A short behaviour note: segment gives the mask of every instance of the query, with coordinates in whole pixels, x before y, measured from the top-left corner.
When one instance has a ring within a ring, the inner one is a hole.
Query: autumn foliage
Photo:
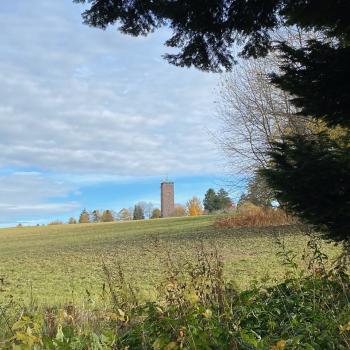
[[[198,216],[203,214],[203,209],[202,204],[198,197],[195,197],[195,196],[189,200],[186,204],[186,208],[189,216]]]
[[[220,228],[243,227],[256,227],[273,226],[286,225],[296,223],[296,219],[286,214],[283,210],[275,208],[262,208],[254,206],[254,208],[238,211],[235,215],[223,217],[218,218],[215,222],[215,226]]]

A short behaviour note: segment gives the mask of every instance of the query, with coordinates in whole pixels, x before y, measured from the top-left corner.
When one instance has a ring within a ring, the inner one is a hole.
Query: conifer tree
[[[221,210],[223,210],[231,208],[233,204],[231,199],[227,191],[222,188],[218,191],[217,196],[218,208]]]
[[[209,188],[206,193],[203,201],[204,209],[210,212],[212,212],[218,210],[219,210],[219,199],[214,189],[210,188]]]
[[[135,205],[134,210],[133,216],[133,220],[141,220],[145,219],[145,217],[143,209],[140,205]]]

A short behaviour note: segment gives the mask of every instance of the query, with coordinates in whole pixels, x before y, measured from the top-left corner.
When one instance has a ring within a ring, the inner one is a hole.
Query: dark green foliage
[[[230,208],[232,205],[232,201],[227,191],[226,191],[222,188],[216,193],[211,187],[206,193],[203,201],[204,209],[210,211],[208,212],[213,212],[219,210],[224,210]]]
[[[199,69],[217,71],[223,68],[231,68],[234,62],[233,51],[233,44],[243,44],[242,55],[255,57],[266,55],[272,45],[270,31],[280,26],[298,26],[305,29],[323,30],[326,34],[337,37],[341,36],[348,39],[350,35],[349,21],[350,4],[348,0],[339,0],[335,1],[323,0],[300,1],[290,0],[181,0],[175,1],[153,0],[134,1],[116,0],[112,1],[100,0],[73,0],[79,3],[91,3],[90,8],[84,12],[83,17],[86,24],[104,29],[111,25],[117,23],[121,32],[135,36],[146,35],[161,27],[166,26],[171,28],[173,35],[165,43],[168,47],[177,48],[181,51],[176,54],[168,54],[164,56],[170,63],[180,66],[189,66],[193,65]]]
[[[271,207],[274,199],[273,191],[271,189],[268,185],[265,178],[259,171],[254,173],[253,177],[249,180],[247,188],[247,193],[242,195],[240,198],[238,205],[239,206],[245,202],[249,202],[256,206],[263,207]]]
[[[283,73],[281,76],[273,75],[272,81],[276,84],[283,90],[288,91],[292,96],[296,96],[292,100],[295,105],[300,108],[300,114],[307,117],[312,116],[316,118],[324,120],[329,126],[341,125],[345,127],[350,127],[350,91],[349,87],[350,77],[350,46],[334,45],[313,40],[310,40],[307,46],[299,49],[292,48],[285,44],[281,44],[280,47],[284,64],[280,67]]]
[[[333,141],[324,133],[307,137],[295,136],[288,137],[283,143],[276,143],[275,148],[271,153],[273,162],[270,168],[260,172],[265,175],[270,186],[274,188],[276,197],[288,210],[297,215],[326,233],[327,237],[337,241],[348,240],[350,236],[350,147],[345,147],[346,141],[341,143]]]
[[[141,220],[145,219],[144,211],[142,207],[143,206],[137,205],[135,205],[133,215],[133,220]]]
[[[218,191],[217,196],[219,210],[223,210],[232,207],[233,204],[231,199],[229,196],[228,192],[222,188]]]
[[[325,278],[306,278],[302,280],[289,280],[275,287],[263,290],[253,289],[237,295],[228,289],[223,291],[226,302],[230,302],[232,309],[225,305],[225,315],[219,304],[199,303],[194,305],[184,302],[181,307],[173,305],[163,309],[154,304],[148,304],[143,308],[142,313],[146,318],[142,325],[136,326],[124,337],[120,339],[120,345],[135,348],[145,348],[174,349],[216,349],[220,350],[279,349],[348,349],[349,336],[347,331],[342,332],[340,327],[346,328],[350,311],[347,299],[350,295],[343,287],[349,284],[349,280],[343,281],[331,281]]]
[[[209,189],[208,189],[205,195],[203,202],[204,209],[210,212],[212,212],[216,210],[218,210],[218,198],[216,192],[211,188]]]

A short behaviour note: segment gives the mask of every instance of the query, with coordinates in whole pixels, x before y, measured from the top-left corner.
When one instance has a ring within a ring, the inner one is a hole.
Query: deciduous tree
[[[79,223],[90,223],[90,216],[87,210],[85,208],[81,213],[79,219]]]
[[[104,222],[111,222],[115,221],[114,215],[113,215],[112,211],[107,209],[106,211],[105,209],[101,217],[101,221]]]
[[[258,171],[254,173],[253,177],[249,180],[247,188],[247,193],[242,195],[239,201],[239,206],[246,202],[248,202],[256,206],[261,207],[271,207],[275,199],[274,193],[271,188],[268,184],[265,177]]]
[[[203,214],[203,208],[200,199],[197,197],[195,196],[189,200],[186,205],[188,214],[190,216],[198,216]]]
[[[75,218],[74,217],[71,217],[70,219],[69,217],[68,224],[76,224],[77,222]]]
[[[142,208],[145,218],[150,218],[150,217],[152,213],[153,207],[153,203],[149,202],[144,202],[144,201],[137,203],[137,205]]]
[[[121,221],[128,221],[132,220],[132,215],[130,211],[131,210],[129,210],[125,208],[124,208],[120,210],[118,214],[118,219]]]
[[[101,214],[99,210],[97,209],[95,209],[91,214],[91,221],[95,223],[97,223],[101,221]]]
[[[174,215],[172,216],[177,217],[181,217],[186,216],[186,209],[183,205],[179,204],[176,204],[174,208]]]
[[[157,219],[161,217],[161,212],[159,208],[154,208],[156,209],[153,209],[151,217],[151,219]]]

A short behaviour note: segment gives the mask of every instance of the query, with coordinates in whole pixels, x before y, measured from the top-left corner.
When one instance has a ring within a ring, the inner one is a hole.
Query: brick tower
[[[161,217],[169,217],[173,215],[174,213],[174,183],[172,182],[165,181],[161,183]]]

